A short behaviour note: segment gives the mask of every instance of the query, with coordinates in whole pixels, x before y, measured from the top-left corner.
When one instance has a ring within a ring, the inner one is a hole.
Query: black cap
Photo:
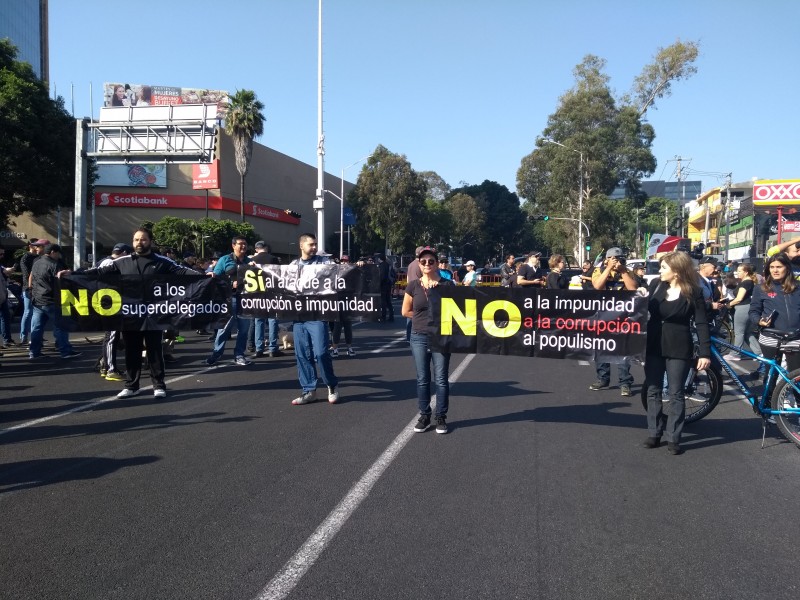
[[[712,256],[706,256],[701,259],[700,258],[699,264],[711,264],[716,266],[718,262],[716,258]]]
[[[44,254],[50,254],[50,253],[55,251],[60,252],[62,252],[62,249],[60,245],[53,243],[47,243],[49,244],[45,245],[43,250]]]
[[[267,243],[263,240],[260,240],[255,243],[255,248],[258,249],[265,248],[266,244]]]
[[[123,243],[119,243],[114,246],[112,250],[112,254],[117,254],[126,253],[130,254],[133,250],[132,247],[127,244]]]

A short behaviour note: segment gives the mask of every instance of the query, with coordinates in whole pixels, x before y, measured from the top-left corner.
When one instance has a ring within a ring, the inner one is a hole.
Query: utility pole
[[[677,216],[679,220],[680,227],[676,233],[678,237],[683,237],[683,211],[684,205],[683,201],[685,193],[685,187],[684,183],[686,178],[682,171],[682,160],[691,161],[691,158],[685,159],[683,157],[676,155],[675,158],[677,162],[676,173],[676,178],[678,186],[677,202],[678,212]]]
[[[724,260],[726,264],[729,257],[729,245],[730,223],[730,190],[732,182],[732,172],[727,175],[725,186],[726,190],[725,211],[725,218],[726,226],[725,239]]]

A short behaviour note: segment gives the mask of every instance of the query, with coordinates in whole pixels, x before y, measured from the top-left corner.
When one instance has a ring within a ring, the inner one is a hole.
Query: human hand
[[[711,363],[710,359],[708,358],[699,358],[697,362],[697,370],[705,370],[709,368]]]

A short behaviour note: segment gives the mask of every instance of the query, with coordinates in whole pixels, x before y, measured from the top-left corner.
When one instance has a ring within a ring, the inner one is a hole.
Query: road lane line
[[[415,433],[412,427],[419,416],[415,415],[372,465],[300,548],[257,596],[255,600],[282,600],[290,594],[302,578],[314,564],[328,545],[358,507],[366,498],[375,484]],[[450,376],[451,384],[456,382],[476,355],[472,354],[467,356]],[[435,394],[430,400],[435,401]]]
[[[122,401],[124,399],[118,399],[116,395],[79,406],[41,418],[26,422],[4,429],[0,430],[0,436],[15,431],[33,426],[65,416],[75,413],[82,412],[111,401],[118,400]],[[203,373],[208,372],[217,368],[217,366],[212,366],[193,373],[191,373],[165,381],[165,384],[171,384],[191,377],[195,377]],[[152,390],[152,385],[140,388],[141,391]]]

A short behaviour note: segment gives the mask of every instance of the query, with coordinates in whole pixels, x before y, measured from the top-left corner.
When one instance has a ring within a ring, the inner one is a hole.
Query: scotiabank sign
[[[209,163],[192,164],[192,185],[193,189],[219,189],[218,161],[216,160]]]
[[[761,180],[755,182],[753,188],[753,202],[755,206],[775,206],[800,205],[800,180]]]
[[[205,196],[138,193],[96,192],[94,196],[95,205],[101,207],[180,209],[205,209],[208,200],[208,209],[239,214],[241,209],[240,200],[216,196]],[[245,201],[244,210],[246,216],[298,225],[300,220],[287,214],[282,210],[269,206]]]

